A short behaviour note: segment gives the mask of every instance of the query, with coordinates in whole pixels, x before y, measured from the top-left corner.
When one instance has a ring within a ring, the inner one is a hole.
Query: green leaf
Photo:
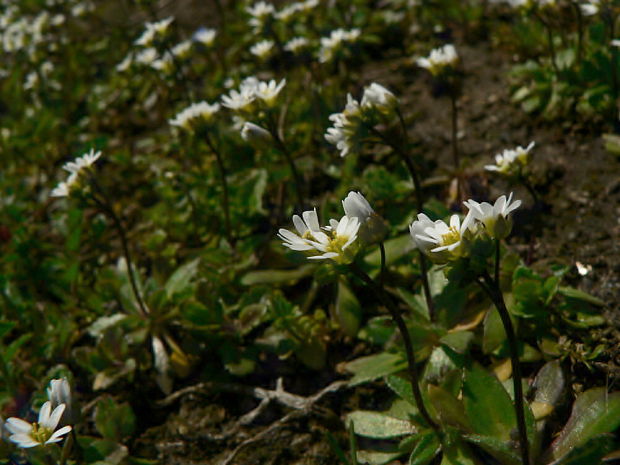
[[[434,431],[428,431],[418,434],[419,440],[416,445],[410,456],[409,465],[428,465],[439,452],[441,449],[441,444],[437,436]]]
[[[401,371],[407,367],[407,363],[402,354],[384,352],[379,354],[359,358],[345,364],[344,369],[355,376],[348,383],[353,386],[369,381],[373,380]]]
[[[385,379],[387,386],[395,393],[401,398],[407,401],[408,403],[417,408],[417,405],[413,393],[410,381],[401,376],[393,375],[388,375]]]
[[[0,322],[0,340],[13,329],[16,325],[16,323],[11,321],[3,320],[1,321]]]
[[[488,311],[485,317],[483,326],[484,328],[483,334],[482,349],[485,354],[490,354],[499,347],[506,339],[506,333],[504,328],[498,311],[494,307]]]
[[[466,353],[473,340],[474,336],[473,332],[467,331],[459,331],[455,332],[451,332],[440,338],[440,342],[460,354]]]
[[[570,287],[559,287],[559,293],[566,297],[579,300],[584,301],[593,305],[603,307],[607,304],[602,300],[578,289]]]
[[[370,411],[355,411],[347,415],[346,422],[352,421],[355,433],[361,436],[379,439],[384,439],[393,438],[405,435],[416,433],[416,428],[411,422],[395,418],[378,412]]]
[[[538,402],[542,402],[556,407],[561,398],[565,385],[565,377],[559,361],[555,360],[544,365],[537,374],[532,385],[535,390],[534,401]]]
[[[472,452],[470,447],[463,441],[457,440],[443,447],[444,448],[442,460],[440,465],[478,465],[481,463]]]
[[[617,445],[613,435],[609,434],[605,434],[603,435],[595,436],[586,442],[586,443],[576,447],[560,460],[554,463],[554,465],[585,465],[602,463],[603,457],[614,450]]]
[[[403,454],[400,452],[391,452],[373,451],[363,450],[356,453],[357,460],[360,464],[377,465],[383,465],[387,464],[391,462]]]
[[[501,441],[509,441],[511,437],[511,432],[516,426],[515,412],[510,397],[498,379],[477,364],[471,370],[466,371],[463,387],[463,400],[467,416],[474,431],[480,435],[493,437]]]
[[[476,435],[471,434],[462,436],[470,442],[478,446],[497,459],[503,465],[522,465],[521,459],[517,451],[509,446],[510,442],[503,441],[496,438],[482,435]]]
[[[97,405],[95,416],[95,425],[99,433],[106,439],[112,440],[120,443],[126,437],[132,434],[135,429],[136,419],[132,409],[128,403],[120,404],[116,404],[111,397],[105,397],[100,399]]]
[[[311,264],[306,264],[291,270],[260,270],[252,271],[244,275],[241,281],[241,285],[250,286],[260,284],[293,284],[301,279],[311,275],[315,269],[315,265]]]
[[[410,234],[406,234],[385,241],[384,244],[386,255],[386,266],[396,261],[410,252],[414,247]],[[381,264],[381,259],[380,250],[376,248],[365,256],[364,261],[369,265],[378,268],[370,275],[372,276],[376,275]]]
[[[620,426],[620,392],[607,393],[606,389],[601,387],[588,390],[578,396],[574,403],[571,415],[567,423],[547,453],[550,458],[554,460],[560,459],[575,448],[584,444],[590,439],[601,434],[611,432]]]
[[[347,285],[345,279],[340,277],[338,284],[338,292],[335,305],[334,306],[334,316],[340,327],[345,334],[350,337],[355,337],[359,329],[362,313],[361,305],[356,297]]]
[[[194,278],[197,272],[200,261],[200,257],[180,266],[174,271],[165,284],[165,291],[168,298],[171,298],[173,295],[185,292]]]
[[[440,420],[443,424],[455,426],[465,431],[471,431],[471,426],[467,418],[464,407],[462,402],[455,398],[451,393],[440,387],[428,384],[428,397]]]

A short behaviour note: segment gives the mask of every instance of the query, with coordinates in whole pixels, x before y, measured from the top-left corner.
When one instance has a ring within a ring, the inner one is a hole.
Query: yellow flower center
[[[42,426],[37,423],[33,423],[32,428],[31,437],[39,443],[44,444],[52,436],[53,432],[51,429]]]
[[[442,244],[443,245],[450,245],[455,243],[461,240],[461,238],[460,231],[454,226],[450,226],[449,231],[441,236]]]

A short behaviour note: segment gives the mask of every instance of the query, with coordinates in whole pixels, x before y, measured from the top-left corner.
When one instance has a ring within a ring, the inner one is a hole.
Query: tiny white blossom
[[[398,100],[394,94],[384,87],[377,83],[372,83],[369,87],[365,88],[361,103],[361,107],[373,108],[383,113],[390,113],[394,110],[398,103]]]
[[[374,212],[374,211],[370,204],[360,192],[354,192],[352,190],[342,202],[343,208],[346,216],[350,217],[357,217],[360,223],[364,223]]]
[[[53,197],[64,197],[69,196],[71,192],[79,183],[79,174],[85,170],[89,170],[92,165],[98,160],[101,155],[100,151],[95,152],[93,148],[91,151],[82,155],[71,162],[68,162],[63,165],[63,168],[70,173],[66,181],[59,183],[56,188],[53,189],[50,195]]]
[[[335,145],[340,152],[340,156],[344,157],[358,146],[361,141],[361,137],[360,133],[363,125],[363,113],[360,104],[349,93],[347,96],[347,103],[343,112],[330,115],[329,119],[334,123],[332,127],[327,129],[327,133],[325,135],[325,139],[329,142]]]
[[[275,8],[273,4],[264,1],[260,1],[251,6],[246,8],[246,12],[252,17],[249,22],[254,29],[256,31],[263,27],[267,20],[272,17],[275,13]]]
[[[183,59],[188,57],[191,51],[192,43],[190,40],[186,40],[179,43],[173,47],[171,51],[173,55]]]
[[[265,103],[269,107],[273,107],[279,94],[285,85],[286,83],[286,79],[282,79],[278,84],[274,79],[268,82],[259,82],[254,91],[255,96]]]
[[[350,218],[345,215],[338,221],[332,219],[326,233],[321,231],[316,210],[303,212],[303,220],[297,215],[293,215],[293,222],[297,230],[297,234],[283,228],[279,230],[278,237],[284,241],[283,245],[294,250],[307,252],[309,259],[331,259],[341,264],[352,263],[356,252],[351,246],[356,241],[360,223],[358,218]]]
[[[497,199],[493,206],[486,202],[479,203],[471,199],[463,203],[468,207],[475,220],[480,221],[485,227],[486,232],[494,239],[503,239],[509,235],[512,225],[512,220],[507,216],[521,205],[521,200],[516,200],[511,203],[513,194],[511,192],[508,199],[503,195]]]
[[[244,140],[249,143],[256,148],[263,148],[271,145],[272,141],[272,136],[268,131],[261,127],[253,123],[245,121],[243,124],[241,131],[241,135]]]
[[[151,46],[157,38],[164,37],[166,34],[169,26],[175,18],[169,17],[156,22],[147,22],[145,25],[145,29],[141,36],[135,41],[135,45],[146,46]]]
[[[451,217],[449,225],[440,220],[433,222],[423,213],[418,214],[418,219],[411,224],[410,228],[410,233],[416,245],[416,247],[436,263],[446,263],[461,256],[465,253],[465,236],[472,225],[474,220],[471,210],[461,223],[459,216],[455,214]]]
[[[586,2],[579,5],[580,8],[582,13],[583,14],[587,16],[593,16],[599,13],[601,5],[601,4],[600,0],[590,0]]]
[[[262,40],[254,45],[250,48],[250,52],[254,55],[263,60],[267,59],[272,53],[274,42],[271,40]]]
[[[193,40],[202,44],[207,47],[213,44],[217,33],[215,29],[201,27],[195,32],[193,36]]]
[[[485,169],[488,171],[499,172],[497,173],[508,175],[517,173],[528,164],[531,158],[530,152],[535,145],[534,140],[525,148],[519,146],[514,149],[506,149],[500,154],[495,155],[495,165],[485,165]]]
[[[307,38],[303,37],[296,37],[288,41],[284,46],[284,49],[294,54],[298,54],[300,53],[309,46],[309,42]]]
[[[320,39],[321,47],[319,51],[319,60],[322,64],[333,60],[336,55],[343,47],[347,43],[355,43],[361,34],[361,30],[357,28],[349,30],[339,29],[332,31],[329,37],[324,37]]]
[[[202,101],[197,103],[192,104],[180,112],[172,119],[168,121],[173,126],[181,127],[192,132],[198,125],[210,123],[213,119],[214,115],[219,111],[220,107],[219,103],[210,104],[206,101]]]
[[[454,67],[458,61],[458,56],[455,48],[451,43],[439,48],[433,49],[428,57],[422,58],[417,58],[416,63],[421,67],[427,69],[434,75],[440,74],[450,67]]]
[[[71,426],[65,426],[57,430],[56,428],[65,409],[65,404],[59,404],[52,412],[51,403],[49,400],[43,404],[39,413],[38,422],[32,424],[18,418],[12,417],[7,420],[5,425],[7,429],[11,434],[9,439],[19,447],[24,448],[28,448],[47,445],[61,441],[63,436],[71,431]]]
[[[118,64],[117,63],[116,70],[119,72],[124,72],[128,70],[133,62],[133,55],[132,53],[128,53],[126,57]]]
[[[150,47],[142,50],[136,55],[135,60],[138,63],[149,66],[155,61],[157,60],[158,54],[157,49]]]
[[[247,111],[252,104],[256,98],[254,88],[247,87],[243,88],[242,86],[239,91],[232,89],[228,95],[222,96],[222,105],[226,107],[235,111]]]

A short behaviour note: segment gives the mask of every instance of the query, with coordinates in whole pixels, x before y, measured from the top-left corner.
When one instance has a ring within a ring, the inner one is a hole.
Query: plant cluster
[[[0,33],[6,56],[0,72],[0,150],[3,160],[0,190],[0,463],[146,465],[157,460],[138,451],[137,438],[160,420],[174,402],[198,386],[257,397],[261,405],[238,420],[238,427],[249,425],[274,399],[302,414],[316,415],[313,405],[338,389],[385,386],[394,393],[385,412],[360,407],[341,416],[341,429],[325,434],[341,464],[385,464],[404,457],[411,464],[586,464],[612,457],[619,444],[613,434],[620,424],[620,395],[586,379],[582,390],[574,390],[571,377],[613,350],[588,332],[607,323],[601,312],[606,303],[565,283],[569,267],[529,264],[512,247],[528,240],[518,229],[520,212],[544,215],[544,203],[531,174],[534,144],[485,155],[476,176],[510,185],[516,194],[472,194],[472,156],[459,145],[459,110],[469,69],[450,30],[487,28],[494,38],[507,26],[525,34],[513,44],[532,60],[515,68],[515,101],[552,119],[572,113],[607,122],[617,118],[616,2],[384,1],[209,2],[208,10],[188,20],[181,10],[151,0],[0,2]],[[439,107],[448,101],[445,125],[450,127],[451,166],[443,166],[413,133],[417,113],[401,80],[386,75],[368,79],[384,55],[402,60],[398,73],[426,79]],[[326,375],[308,382],[308,398],[283,391],[280,369],[286,367]],[[547,49],[540,49],[538,37],[547,34]],[[233,463],[238,448],[222,463]],[[272,392],[256,383],[276,385]]]

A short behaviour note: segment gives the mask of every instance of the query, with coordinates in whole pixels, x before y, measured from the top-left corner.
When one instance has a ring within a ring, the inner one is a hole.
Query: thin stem
[[[225,223],[227,238],[230,245],[234,248],[235,241],[232,232],[230,213],[229,192],[227,180],[227,174],[220,151],[216,147],[211,140],[208,131],[205,135],[205,140],[210,150],[214,153],[219,170],[223,193],[223,206],[225,217]]]
[[[125,230],[120,219],[95,179],[94,176],[90,176],[90,180],[95,189],[101,196],[101,199],[93,193],[91,197],[102,211],[109,216],[117,230],[121,243],[121,245],[127,268],[128,275],[132,291],[138,304],[142,316],[146,316],[149,312],[138,289],[137,283],[135,278],[133,264],[129,250],[128,242]]]
[[[495,243],[495,261],[494,280],[498,287],[500,286],[500,267],[501,249],[500,240],[496,238]]]
[[[432,419],[425,406],[419,385],[419,374],[416,366],[416,362],[410,335],[405,322],[403,318],[391,299],[382,287],[378,285],[360,268],[353,262],[350,267],[354,274],[364,282],[372,290],[389,312],[396,324],[403,340],[408,363],[408,368],[413,395],[418,409],[420,413],[429,426],[439,433],[439,427]]]
[[[301,177],[296,167],[291,153],[279,134],[278,127],[270,113],[269,122],[269,126],[270,132],[275,142],[277,148],[284,156],[290,167],[294,179],[296,194],[298,198],[298,207],[302,209],[304,205],[304,197],[302,191],[302,187],[303,185]]]
[[[379,245],[381,261],[381,265],[379,279],[380,285],[383,286],[384,279],[386,268],[386,253],[384,245],[384,243],[380,241]]]
[[[513,325],[502,294],[498,281],[494,280],[486,271],[479,284],[493,302],[498,311],[501,319],[508,339],[512,368],[513,372],[514,404],[519,433],[521,454],[523,465],[529,465],[529,446],[525,418],[525,409],[522,385],[522,375],[517,341]],[[496,257],[496,263],[499,264],[499,254]]]
[[[553,36],[553,32],[551,27],[547,21],[539,14],[535,12],[535,14],[538,19],[543,25],[546,31],[549,50],[552,66],[556,74],[556,76],[559,75],[559,68],[557,63],[556,54]]]
[[[529,180],[527,176],[521,172],[519,174],[519,180],[523,185],[531,196],[534,203],[536,206],[539,202],[539,198],[537,193],[532,184]]]
[[[578,2],[571,2],[574,9],[577,22],[577,63],[580,67],[582,61],[583,51],[583,38],[584,32],[583,15],[580,6]]]
[[[458,171],[460,166],[460,160],[458,144],[458,111],[456,91],[454,89],[450,92],[451,106],[451,129],[452,151],[453,161],[455,169]]]

